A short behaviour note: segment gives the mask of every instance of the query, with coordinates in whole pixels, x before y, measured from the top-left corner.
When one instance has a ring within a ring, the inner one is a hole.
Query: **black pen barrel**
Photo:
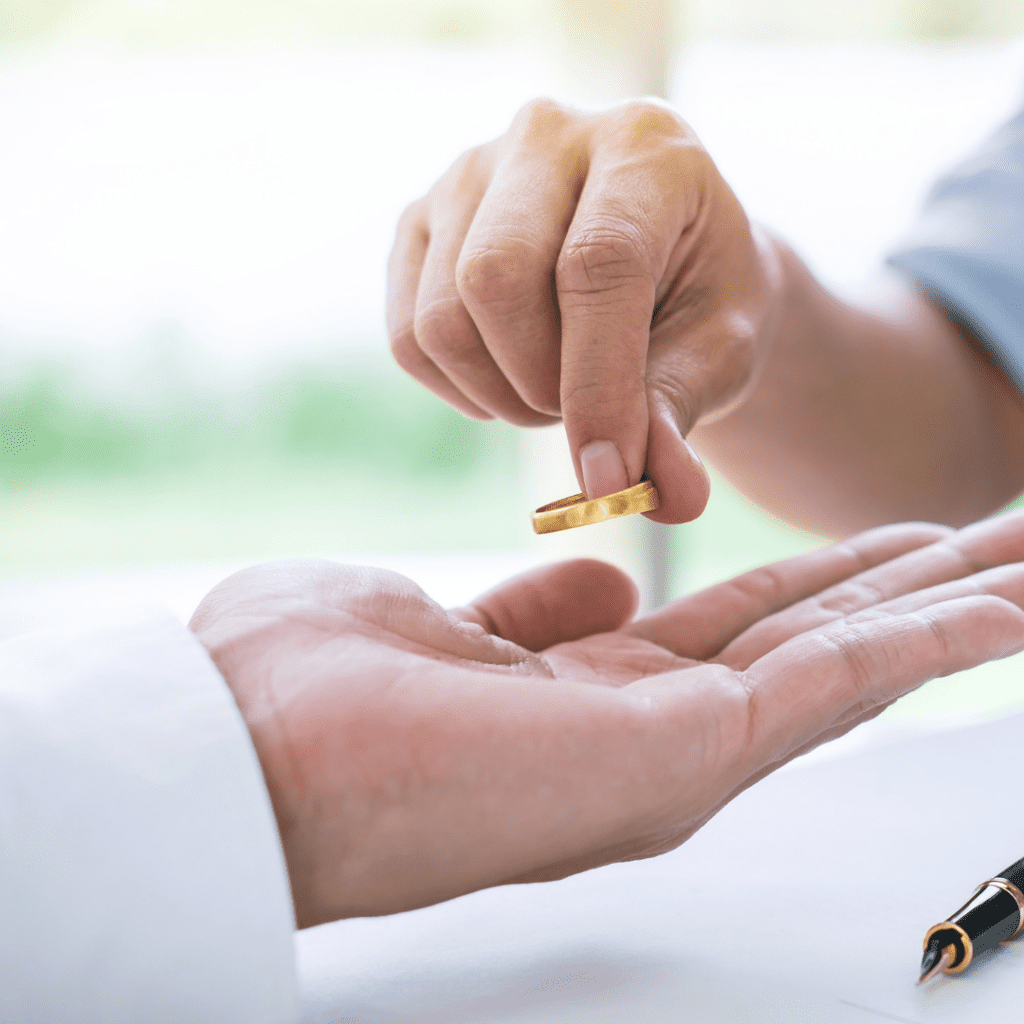
[[[931,961],[937,962],[939,951],[950,946],[954,955],[946,973],[958,973],[969,965],[977,955],[992,949],[1017,934],[1024,919],[1024,910],[1016,897],[1005,889],[990,883],[968,905],[931,930],[926,940],[926,949],[923,965]],[[989,894],[981,899],[984,892]]]
[[[988,897],[952,919],[952,923],[958,924],[970,936],[974,956],[993,948],[1000,943],[1007,940],[1016,932],[1021,921],[1020,909],[1012,895],[1001,889],[996,889]]]
[[[976,955],[987,951],[1024,931],[1024,857],[978,888],[970,900],[946,920],[930,929],[925,938],[925,947],[921,970],[921,981],[927,980],[939,971],[954,975],[968,967]]]
[[[1024,892],[1024,857],[1006,869],[998,876],[1009,882],[1022,892]]]

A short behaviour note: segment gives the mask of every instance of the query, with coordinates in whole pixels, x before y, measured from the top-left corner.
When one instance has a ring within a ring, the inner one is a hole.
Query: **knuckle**
[[[880,702],[872,695],[874,681],[880,675],[884,678],[895,676],[897,669],[885,646],[872,644],[853,624],[845,623],[834,631],[829,639],[834,651],[839,655],[845,667],[850,686],[850,695],[853,699],[853,704],[858,711],[868,710]]]
[[[832,616],[847,616],[873,607],[885,599],[887,595],[877,586],[867,579],[854,577],[816,597],[816,603],[826,613]]]
[[[761,692],[755,680],[745,671],[737,671],[734,676],[738,686],[737,703],[740,715],[733,735],[743,738],[743,749],[752,749],[757,745],[765,712],[762,707]]]
[[[397,225],[397,235],[411,233],[423,227],[426,217],[426,201],[423,197],[407,205],[399,217]]]
[[[457,165],[459,172],[459,184],[464,187],[465,185],[480,181],[488,176],[490,164],[490,146],[486,144],[474,147],[463,153]]]
[[[558,258],[555,271],[556,286],[560,294],[599,292],[640,282],[649,283],[652,277],[650,252],[639,228],[625,219],[593,223],[582,228],[566,241]]]
[[[692,137],[692,132],[687,124],[675,110],[666,104],[643,98],[626,101],[620,108],[624,116],[623,120],[628,124],[641,136]]]
[[[571,117],[571,110],[549,97],[538,97],[525,104],[516,115],[514,125],[526,135],[539,134],[546,134],[553,129],[559,129],[566,125]]]
[[[759,606],[769,610],[774,610],[790,602],[790,588],[784,574],[774,565],[767,565],[744,574],[734,579],[731,584],[738,592]]]
[[[688,161],[708,158],[706,152],[693,131],[680,115],[669,106],[649,100],[632,100],[622,106],[615,126],[617,134],[630,150],[645,151],[654,150],[671,158],[680,158]]]
[[[415,337],[418,348],[438,363],[457,361],[476,346],[474,332],[467,329],[462,316],[462,304],[457,300],[437,300],[422,309],[417,310],[414,327]]]
[[[536,255],[530,247],[507,240],[494,246],[484,245],[460,256],[456,269],[456,288],[466,305],[482,307],[513,305],[531,298],[531,283],[537,276],[535,271]]]
[[[469,148],[459,155],[422,201],[424,211],[448,204],[454,201],[465,202],[467,198],[478,194],[489,173],[489,160],[490,144]]]
[[[940,653],[942,662],[947,662],[953,658],[958,649],[958,645],[951,635],[947,622],[932,611],[923,611],[918,614],[921,621],[935,642]],[[996,597],[997,602],[1002,600]]]
[[[632,382],[619,363],[601,362],[589,365],[589,379],[563,382],[561,390],[561,409],[573,416],[578,425],[589,424],[602,424],[621,416],[631,405],[630,399],[642,392],[642,382]]]
[[[389,345],[392,355],[402,368],[408,370],[418,351],[418,347],[414,333],[411,326],[389,332]]]

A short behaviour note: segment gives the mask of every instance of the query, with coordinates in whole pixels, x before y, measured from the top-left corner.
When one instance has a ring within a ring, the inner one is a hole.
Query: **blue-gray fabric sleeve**
[[[919,220],[888,263],[911,280],[971,330],[1020,391],[1024,393],[1024,109],[1003,126],[974,155],[939,181],[932,189]]]

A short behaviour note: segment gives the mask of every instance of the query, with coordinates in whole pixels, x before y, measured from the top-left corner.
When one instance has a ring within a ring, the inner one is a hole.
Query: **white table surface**
[[[1008,945],[961,976],[915,986],[924,932],[965,900],[975,885],[1024,855],[1024,828],[1016,811],[1024,715],[965,728],[927,733],[900,741],[880,740],[855,753],[785,769],[743,794],[679,850],[652,860],[602,868],[560,882],[494,889],[407,914],[334,923],[297,935],[296,946],[302,981],[305,1024],[569,1024],[592,1022],[652,1024],[922,1022],[1017,1020],[1024,1002],[1024,942]]]

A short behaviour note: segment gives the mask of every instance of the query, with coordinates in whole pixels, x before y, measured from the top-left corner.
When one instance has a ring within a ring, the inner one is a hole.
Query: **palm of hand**
[[[314,562],[262,567],[237,575],[209,595],[190,624],[230,684],[254,739],[279,822],[300,924],[408,909],[495,884],[555,878],[603,863],[651,855],[677,846],[738,792],[800,751],[847,730],[923,680],[1013,651],[1024,643],[1024,568],[1002,565],[1024,555],[1024,519],[1008,517],[954,535],[935,527],[883,528],[844,544],[741,577],[627,625],[636,601],[632,585],[617,570],[596,562],[565,563],[508,582],[466,609],[447,614],[406,580],[391,573]]]

